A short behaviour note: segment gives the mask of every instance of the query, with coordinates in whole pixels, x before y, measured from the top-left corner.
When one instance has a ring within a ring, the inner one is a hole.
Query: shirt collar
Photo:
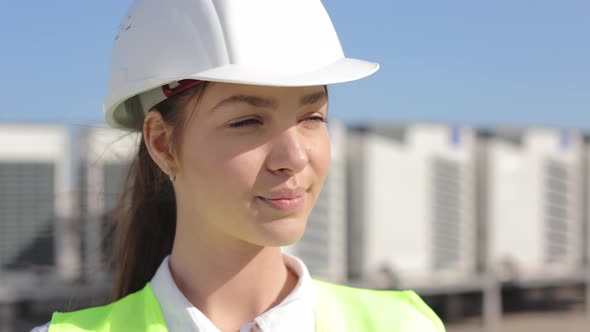
[[[242,331],[249,331],[251,327],[258,326],[259,331],[265,332],[276,331],[314,331],[314,316],[313,311],[315,307],[316,297],[315,286],[307,268],[301,260],[294,256],[283,253],[284,260],[288,268],[299,277],[297,284],[291,292],[281,303],[258,316],[255,320],[244,325]],[[169,267],[169,255],[162,262],[150,283],[153,291],[159,303],[169,331],[174,332],[182,331],[205,332],[220,332],[206,316],[190,303],[178,288],[173,279]]]

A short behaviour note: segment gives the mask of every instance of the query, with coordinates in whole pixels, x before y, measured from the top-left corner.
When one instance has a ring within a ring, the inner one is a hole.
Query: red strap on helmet
[[[169,84],[162,86],[162,90],[164,94],[166,97],[170,97],[192,87],[193,87],[203,82],[204,81],[199,80],[195,80],[187,79],[185,80],[181,80],[177,82],[178,85],[174,87],[170,87],[171,84]]]

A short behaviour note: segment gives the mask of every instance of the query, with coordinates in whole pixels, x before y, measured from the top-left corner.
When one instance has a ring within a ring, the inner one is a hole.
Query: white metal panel
[[[360,186],[351,190],[360,192],[356,201],[351,201],[362,213],[353,213],[363,217],[350,222],[362,224],[364,236],[358,242],[363,248],[363,279],[372,279],[382,271],[390,270],[398,282],[408,286],[429,283],[434,280],[451,282],[472,276],[475,268],[475,240],[474,177],[475,143],[473,129],[429,124],[406,126],[402,138],[398,133],[388,136],[387,129],[380,128],[374,133],[366,133],[359,138],[362,142],[362,176],[364,180]]]
[[[0,156],[3,160],[28,161],[43,161],[62,162],[68,152],[68,133],[65,127],[57,125],[8,124],[0,124],[0,141],[4,143],[0,145]]]
[[[490,268],[497,271],[505,278],[533,278],[566,275],[579,268],[583,255],[583,232],[581,195],[582,163],[581,136],[577,132],[546,128],[532,128],[519,133],[520,138],[514,142],[501,135],[490,139],[488,176],[490,176],[488,201],[489,255],[487,260]]]
[[[537,210],[531,208],[536,200],[536,194],[534,176],[526,159],[521,153],[519,148],[510,143],[495,140],[489,143],[489,181],[489,205],[488,230],[489,237],[488,244],[489,262],[494,270],[500,270],[501,274],[514,273],[515,266],[522,266],[530,262],[539,261],[537,245],[540,232],[535,214]]]
[[[364,268],[368,271],[376,271],[384,267],[389,267],[396,273],[403,271],[410,273],[424,270],[429,262],[428,255],[429,229],[426,222],[427,210],[423,208],[426,198],[422,189],[427,184],[424,176],[426,165],[422,163],[415,163],[416,157],[407,152],[399,143],[380,136],[369,134],[366,138],[366,174],[365,203],[366,217],[365,221],[366,228],[367,264]]]

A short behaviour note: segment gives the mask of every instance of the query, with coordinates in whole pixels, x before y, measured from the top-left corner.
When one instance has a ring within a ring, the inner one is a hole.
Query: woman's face
[[[320,192],[330,161],[330,146],[326,122],[328,101],[324,86],[283,88],[220,83],[214,83],[209,85],[199,97],[197,103],[192,102],[187,105],[187,123],[180,139],[179,167],[175,184],[180,222],[189,224],[178,226],[198,229],[214,236],[227,239],[233,238],[262,246],[281,246],[291,244],[298,240],[303,234],[309,214]]]

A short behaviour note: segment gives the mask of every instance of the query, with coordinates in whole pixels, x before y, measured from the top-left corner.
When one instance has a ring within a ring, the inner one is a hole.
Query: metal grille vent
[[[331,180],[329,175],[325,179],[325,184],[309,217],[305,233],[297,245],[296,253],[306,264],[311,273],[315,275],[322,275],[329,268],[331,261],[329,252],[330,230],[329,223],[330,219],[330,206],[329,201],[331,193],[331,189],[329,184]]]
[[[0,163],[0,230],[0,265],[2,269],[16,269],[29,268],[33,265],[54,265],[54,250],[53,246],[55,213],[54,208],[55,194],[54,185],[54,165],[50,163],[17,163]]]
[[[438,270],[443,269],[451,268],[455,266],[459,263],[461,252],[460,253],[461,230],[460,226],[461,222],[463,205],[462,200],[464,196],[462,192],[463,184],[462,165],[456,161],[435,157],[432,162],[432,198],[433,246],[434,268]]]
[[[570,199],[568,192],[570,189],[570,173],[567,165],[561,162],[553,160],[549,160],[546,164],[545,169],[545,190],[544,194],[545,202],[544,206],[545,242],[545,260],[550,263],[562,260],[568,254],[568,224],[571,217],[569,209]]]
[[[124,163],[105,163],[103,167],[103,197],[104,201],[103,220],[103,231],[102,229],[103,236],[101,239],[101,245],[103,253],[106,257],[110,256],[114,238],[113,229],[110,224],[114,210],[117,206],[120,195],[122,192],[124,184],[129,167],[129,165]]]
[[[104,209],[105,213],[109,213],[111,211],[116,207],[120,194],[122,190],[129,166],[128,164],[118,163],[106,163],[103,167],[103,181],[104,203]]]

